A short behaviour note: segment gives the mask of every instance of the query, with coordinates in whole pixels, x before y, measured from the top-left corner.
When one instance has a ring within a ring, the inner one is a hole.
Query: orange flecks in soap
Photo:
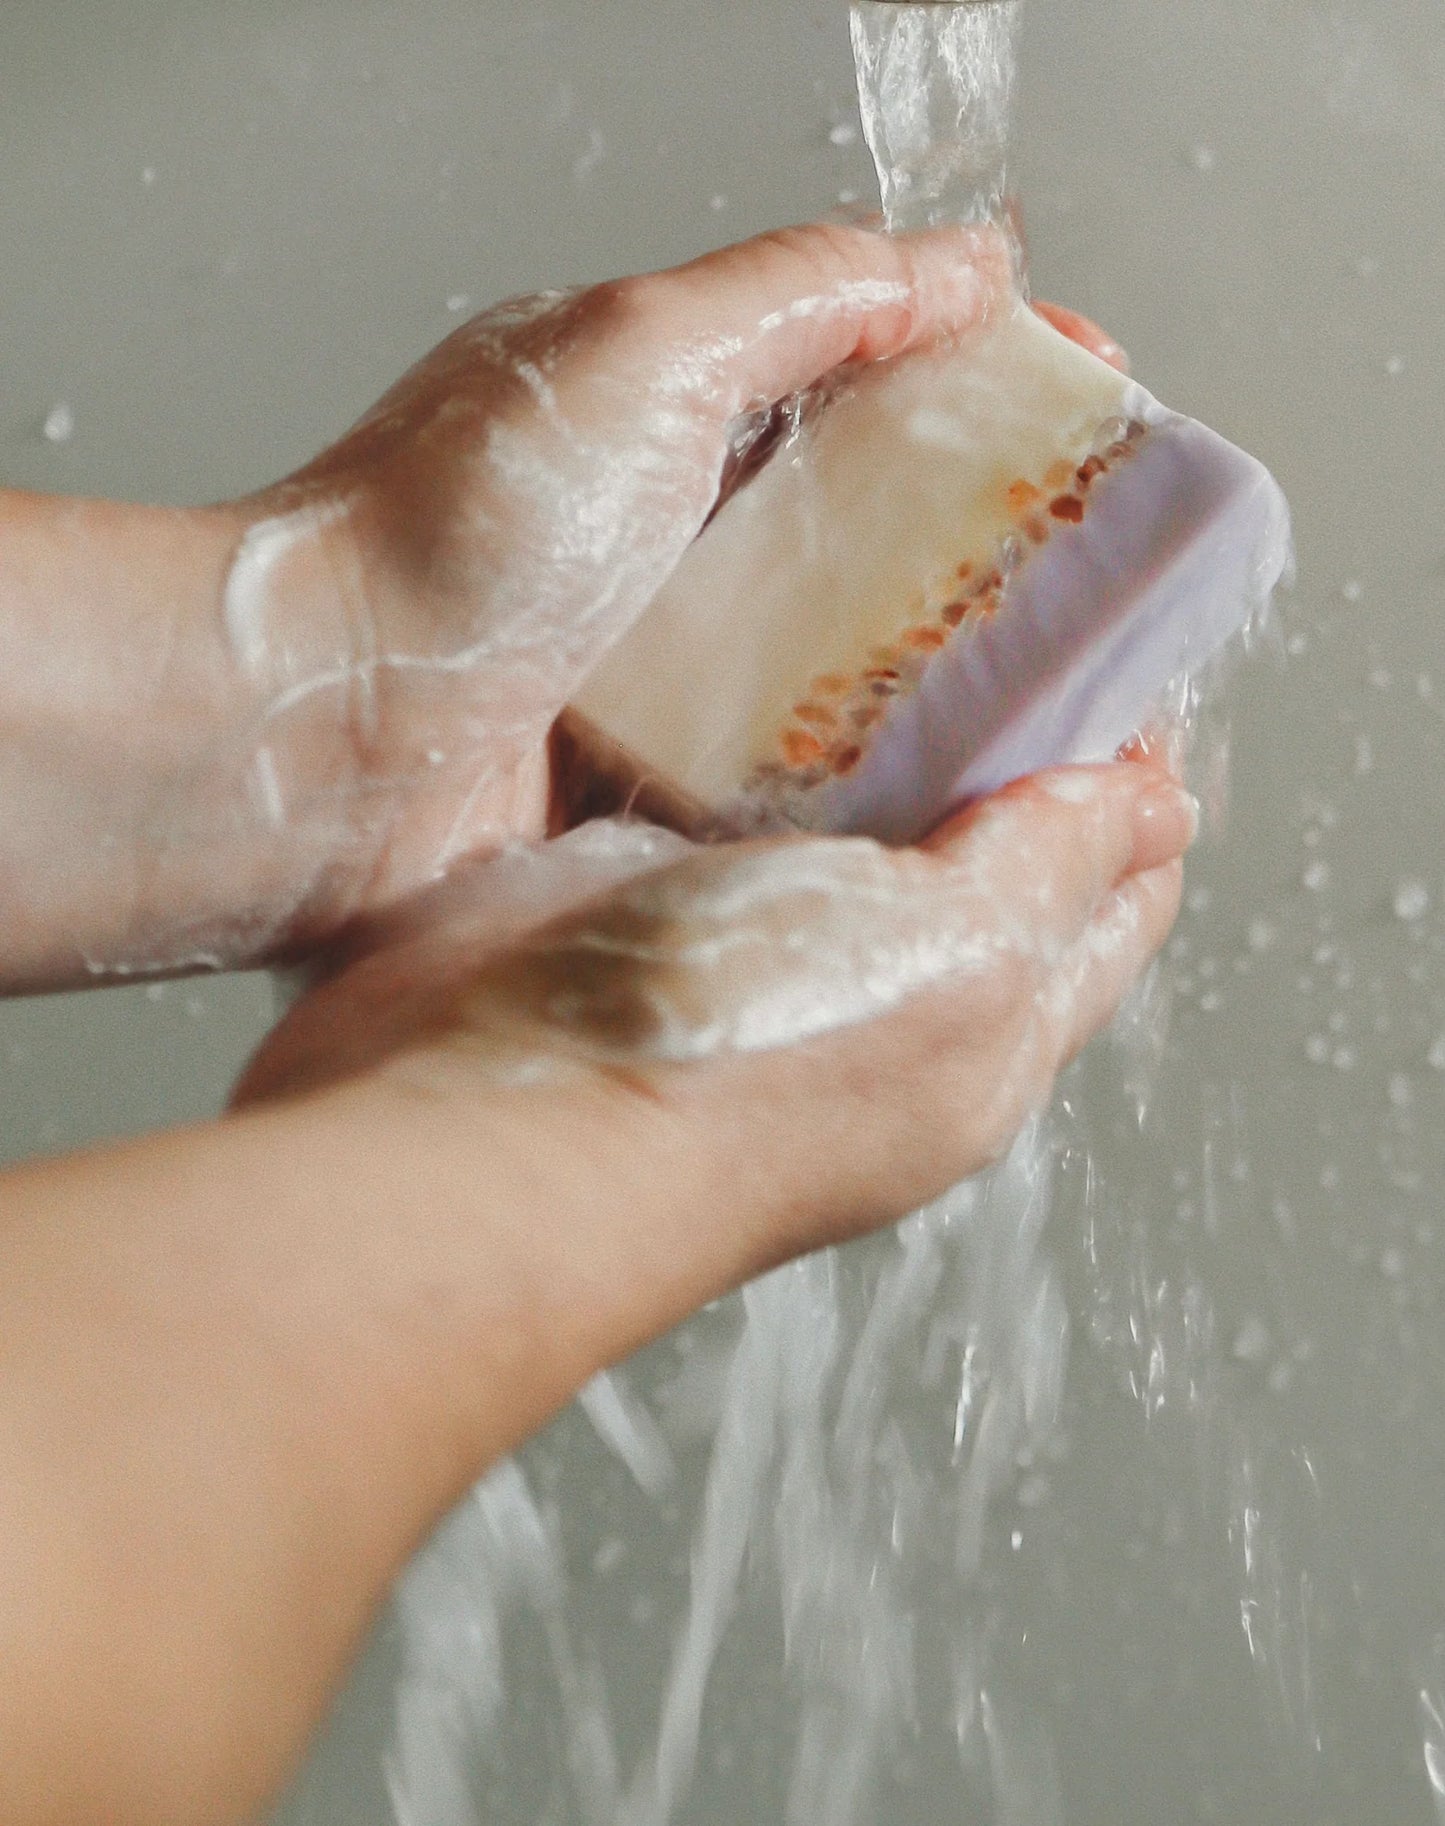
[[[1031,542],[1040,546],[1047,541],[1050,529],[1042,513],[1032,513],[1024,523],[1024,529]]]
[[[884,714],[884,705],[871,698],[859,702],[850,707],[848,714],[848,721],[851,727],[860,733],[865,733],[881,720]]]
[[[835,698],[845,696],[851,687],[852,681],[844,674],[826,674],[820,676],[813,681],[809,691],[809,697],[815,700],[821,698]]]
[[[1012,483],[1007,490],[1007,498],[1010,509],[1017,516],[1023,516],[1040,503],[1043,498],[1042,491],[1025,479],[1020,478]]]
[[[1086,493],[1094,480],[1106,472],[1108,465],[1101,456],[1090,456],[1075,474],[1075,485],[1081,493]]]
[[[908,629],[902,637],[902,644],[912,650],[924,652],[935,652],[943,646],[946,638],[942,630],[935,626],[921,625]]]
[[[963,562],[957,567],[956,576],[959,583],[967,583],[973,575],[973,565],[969,562]]]
[[[861,761],[863,753],[862,747],[855,743],[847,743],[837,747],[830,753],[829,762],[835,774],[846,775],[854,771]]]
[[[814,728],[829,731],[837,726],[837,712],[834,708],[809,701],[804,701],[795,706],[793,714],[797,721]]]
[[[792,767],[801,767],[822,759],[826,752],[824,746],[815,735],[801,729],[791,728],[782,732],[781,747],[785,761]]]
[[[1084,503],[1072,494],[1064,494],[1055,499],[1050,506],[1050,513],[1055,519],[1075,524],[1081,523],[1084,517]]]
[[[944,607],[941,613],[941,618],[948,628],[958,628],[969,612],[972,605],[968,600],[955,600]]]
[[[1061,493],[1069,487],[1074,475],[1074,466],[1068,459],[1060,459],[1051,465],[1044,477],[1044,486],[1046,491],[1053,494]]]

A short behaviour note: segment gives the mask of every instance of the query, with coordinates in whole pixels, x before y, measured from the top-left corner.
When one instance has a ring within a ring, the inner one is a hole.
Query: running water
[[[1054,1112],[1034,1123],[997,1171],[960,1187],[886,1236],[788,1266],[700,1317],[624,1371],[598,1381],[548,1437],[490,1477],[407,1575],[397,1596],[402,1662],[386,1778],[398,1826],[667,1826],[682,1819],[785,1820],[791,1826],[937,1821],[939,1793],[957,1796],[949,1817],[1012,1826],[1065,1826],[1060,1758],[1027,1654],[1029,1631],[1018,1575],[1070,1452],[1063,1420],[1074,1310],[1093,1354],[1152,1427],[1182,1427],[1190,1488],[1232,1579],[1244,1645],[1277,1745],[1303,1760],[1319,1749],[1309,1651],[1316,1617],[1307,1530],[1318,1499],[1309,1458],[1281,1452],[1231,1404],[1227,1356],[1269,1351],[1245,1326],[1226,1336],[1192,1245],[1161,1247],[1154,1216],[1110,1192],[1109,1151],[1148,1144],[1151,1084],[1167,1034],[1167,998],[1155,979],[1117,1027],[1110,1058],[1071,1078]],[[1019,0],[922,4],[858,0],[852,17],[864,121],[892,227],[1002,217]],[[1217,1203],[1239,1143],[1228,1109],[1203,1112],[1201,1198]],[[1432,1784],[1444,1757],[1438,1668],[1419,1696]],[[1223,738],[1204,743],[1194,768],[1208,806],[1223,803]],[[1198,690],[1182,686],[1171,707],[1181,732],[1202,727]]]
[[[1006,167],[1014,98],[1021,0],[856,0],[851,17],[863,127],[879,173],[885,215],[890,229],[901,232],[953,222],[1003,221],[1006,190]]]

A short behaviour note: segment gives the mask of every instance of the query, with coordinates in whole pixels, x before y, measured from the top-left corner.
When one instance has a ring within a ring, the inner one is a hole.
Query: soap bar
[[[1277,485],[1258,462],[1199,424],[1164,409],[1140,387],[1070,341],[1022,304],[965,343],[866,369],[717,514],[648,611],[594,672],[565,721],[563,741],[641,811],[693,834],[734,834],[788,826],[907,843],[923,835],[959,804],[1049,764],[1106,760],[1141,726],[1169,682],[1199,669],[1262,608],[1290,560],[1288,508]]]

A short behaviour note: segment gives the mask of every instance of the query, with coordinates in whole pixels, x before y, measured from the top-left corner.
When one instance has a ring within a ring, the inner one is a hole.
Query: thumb
[[[706,352],[709,390],[725,417],[802,392],[844,364],[885,359],[979,325],[1013,297],[1012,261],[1004,238],[990,227],[947,228],[903,236],[839,224],[814,224],[771,232],[673,269],[622,283],[632,325],[634,359],[656,359],[688,347]]]

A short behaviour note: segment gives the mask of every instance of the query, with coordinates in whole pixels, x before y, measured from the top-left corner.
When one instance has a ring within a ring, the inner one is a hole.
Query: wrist
[[[334,1243],[363,1271],[392,1336],[374,1341],[375,1359],[392,1365],[379,1375],[375,1422],[395,1424],[402,1482],[427,1527],[489,1467],[537,1432],[598,1372],[665,1328],[653,1309],[666,1304],[670,1270],[656,1221],[662,1198],[635,1196],[640,1179],[659,1168],[653,1120],[592,1083],[462,1093],[446,1062],[416,1054],[397,1070],[379,1071],[258,1115],[304,1129],[288,1153],[305,1167],[339,1232]]]
[[[362,593],[342,503],[310,497],[291,484],[204,512],[224,552],[221,587],[210,625],[230,688],[213,778],[215,791],[229,803],[237,860],[251,863],[251,879],[239,897],[238,913],[255,934],[252,956],[286,955],[332,933],[360,901],[381,840],[375,828],[379,805],[369,751],[375,719]]]
[[[795,1150],[785,1148],[746,1090],[747,1061],[676,1070],[664,1078],[561,1064],[540,1083],[488,1084],[465,1037],[441,1040],[396,1056],[333,1094],[402,1184],[414,1186],[417,1207],[448,1211],[476,1254],[479,1332],[522,1339],[513,1411],[527,1420],[488,1454],[510,1450],[575,1395],[590,1377],[648,1345],[704,1306],[807,1245],[792,1213],[807,1201],[793,1171]]]

